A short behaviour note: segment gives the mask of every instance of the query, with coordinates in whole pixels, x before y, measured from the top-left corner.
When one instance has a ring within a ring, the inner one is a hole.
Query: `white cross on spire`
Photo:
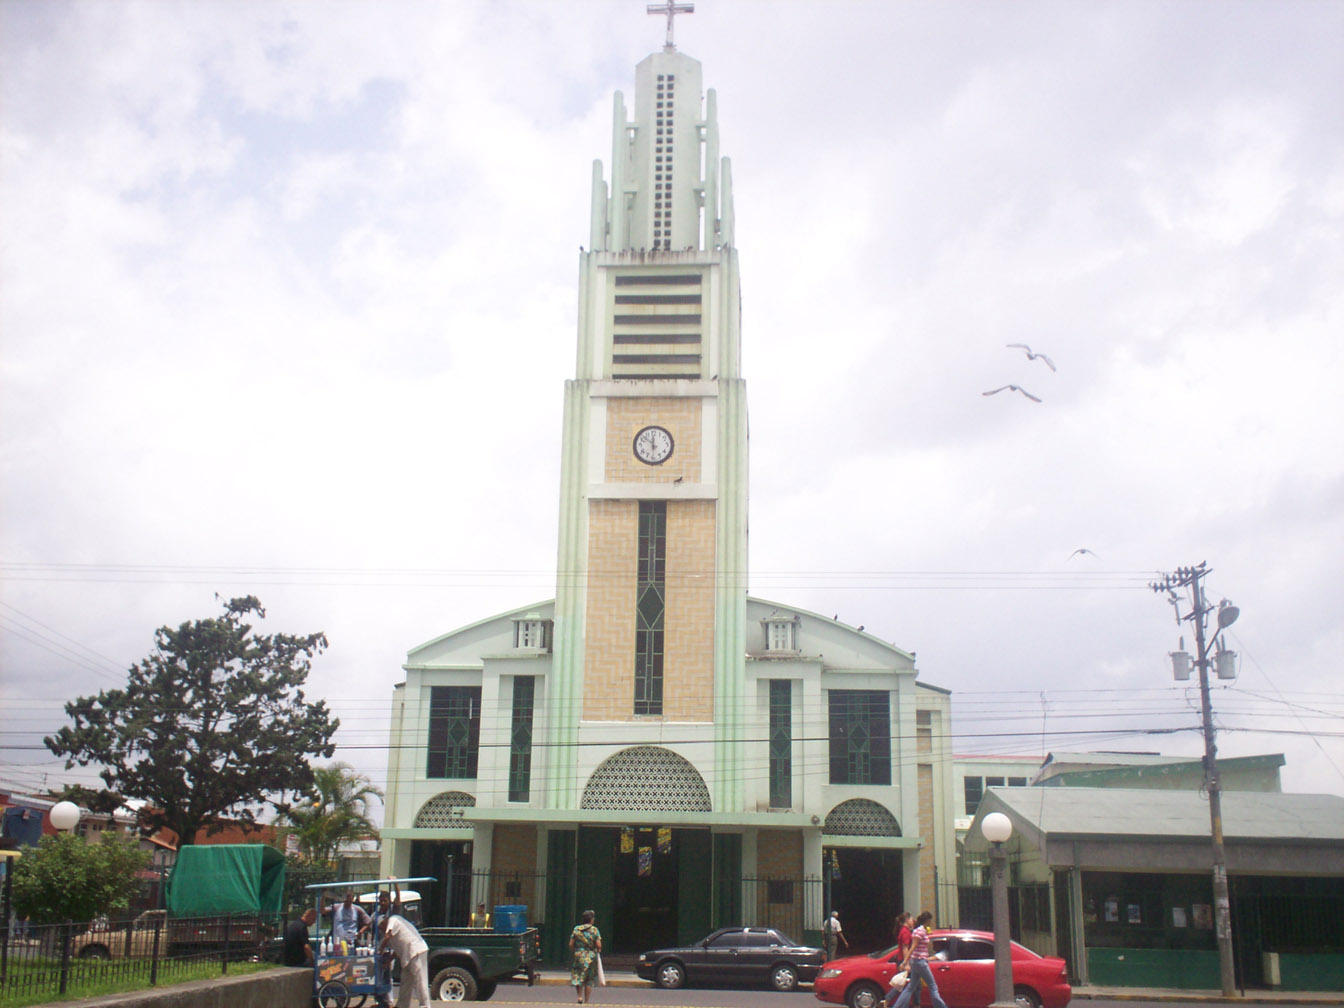
[[[677,3],[672,0],[666,0],[661,4],[648,4],[646,9],[649,14],[664,14],[667,19],[667,30],[665,42],[665,48],[669,50],[675,48],[673,38],[674,17],[680,13],[694,13],[694,7],[693,3]]]

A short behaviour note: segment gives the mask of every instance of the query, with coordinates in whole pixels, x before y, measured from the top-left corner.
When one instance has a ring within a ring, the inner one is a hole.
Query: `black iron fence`
[[[713,921],[714,926],[737,924],[774,928],[798,942],[805,942],[807,934],[820,929],[820,922],[813,919],[824,915],[823,904],[823,881],[819,878],[773,877],[769,876],[751,877],[745,876],[740,880],[743,904],[740,920]]]
[[[275,945],[273,938],[280,933],[280,921],[232,914],[219,917],[169,919],[162,911],[150,911],[133,919],[115,922],[102,920],[81,924],[30,925],[20,921],[0,936],[0,1002],[11,1003],[50,997],[77,996],[83,991],[99,992],[112,986],[129,982],[152,986],[228,972],[231,963],[264,958]]]

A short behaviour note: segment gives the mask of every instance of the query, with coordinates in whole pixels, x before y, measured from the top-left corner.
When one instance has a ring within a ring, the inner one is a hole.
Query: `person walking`
[[[910,913],[902,911],[897,917],[894,932],[898,953],[897,962],[904,963],[912,944],[912,927],[914,919]],[[901,989],[895,988],[889,988],[884,1000],[888,1008],[892,1008],[901,993]],[[912,997],[913,1004],[918,1005],[918,991]],[[912,983],[907,972],[907,985]],[[918,980],[912,981],[917,985]]]
[[[908,981],[895,1003],[895,1008],[908,1008],[921,981],[928,989],[933,1008],[948,1008],[939,992],[928,963],[930,944],[928,925],[933,921],[933,914],[929,911],[924,911],[919,916],[913,929],[911,946],[901,966],[908,970]]]
[[[832,909],[830,916],[823,923],[823,936],[827,961],[833,960],[836,956],[838,944],[842,944],[847,950],[848,946],[836,909]]]
[[[381,939],[379,946],[380,952],[391,949],[400,963],[401,971],[397,1002],[397,1008],[430,1008],[430,998],[427,957],[428,947],[414,925],[401,916],[393,914],[380,921]],[[413,998],[419,1002],[417,1006],[412,1005]]]
[[[602,940],[600,932],[595,924],[595,910],[584,910],[581,923],[574,928],[569,939],[569,947],[572,953],[571,974],[571,983],[576,989],[576,1000],[580,1005],[590,1000],[592,988],[597,978],[599,957],[602,950]]]

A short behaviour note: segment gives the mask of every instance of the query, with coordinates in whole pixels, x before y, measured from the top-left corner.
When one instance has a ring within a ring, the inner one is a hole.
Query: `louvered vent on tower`
[[[649,272],[645,273],[619,273],[613,277],[611,315],[613,324],[612,377],[618,379],[697,379],[702,377],[703,278],[700,272]]]

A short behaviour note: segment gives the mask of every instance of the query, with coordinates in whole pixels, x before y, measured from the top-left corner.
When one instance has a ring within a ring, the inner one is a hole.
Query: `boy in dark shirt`
[[[297,919],[289,923],[285,930],[282,961],[285,966],[312,966],[314,961],[313,951],[310,942],[308,929],[316,921],[316,911],[310,907]]]

